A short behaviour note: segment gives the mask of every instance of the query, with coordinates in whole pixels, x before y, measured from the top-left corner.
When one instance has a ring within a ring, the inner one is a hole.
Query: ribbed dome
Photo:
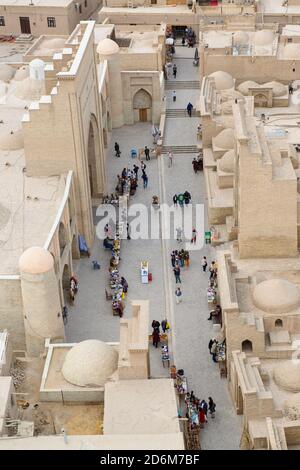
[[[217,71],[213,73],[208,76],[214,78],[217,91],[218,90],[223,90],[232,88],[234,85],[234,81],[231,75],[226,72],[222,71]]]
[[[234,171],[234,161],[235,153],[233,149],[228,151],[227,151],[219,161],[219,169],[224,172],[227,173],[233,173]]]
[[[12,133],[5,134],[1,136],[0,137],[0,149],[8,151],[11,151],[18,150],[24,147],[24,143],[23,132],[22,130],[18,130],[16,131],[12,131]]]
[[[29,67],[27,66],[23,66],[19,68],[14,76],[14,80],[17,81],[21,81],[25,79],[29,76]]]
[[[86,340],[75,345],[67,354],[63,365],[62,372],[65,379],[72,384],[84,387],[85,386],[104,386],[104,385],[112,374],[116,371],[118,363],[118,355],[117,351],[107,344],[98,340]]]
[[[300,304],[300,290],[297,285],[283,279],[270,279],[260,283],[254,288],[253,295],[253,301],[256,307],[266,312],[275,314],[286,313],[297,308]]]
[[[0,80],[4,81],[5,82],[9,82],[13,77],[15,73],[15,69],[9,65],[8,65],[4,63],[0,63]]]
[[[54,261],[53,257],[50,252],[45,249],[41,247],[32,247],[24,251],[19,260],[19,269],[21,273],[36,274],[41,274],[50,271],[54,265]]]
[[[285,47],[284,46],[283,54],[285,58],[290,59],[299,59],[300,57],[300,44],[296,43],[287,43]]]
[[[258,46],[263,46],[271,44],[273,41],[274,36],[272,31],[268,30],[260,30],[262,31],[257,31],[254,36],[254,44]]]
[[[273,81],[269,82],[268,82],[260,86],[265,87],[270,87],[274,90],[273,91],[274,96],[278,97],[283,96],[286,94],[286,87],[282,84],[280,82]]]
[[[238,90],[244,95],[248,95],[249,93],[249,88],[260,86],[254,81],[248,80],[243,82],[238,86]]]
[[[286,362],[275,367],[273,371],[273,376],[276,383],[279,387],[285,390],[292,392],[300,392],[300,366],[296,361],[295,363],[291,360]]]
[[[106,38],[99,42],[99,43],[97,47],[97,53],[100,55],[111,55],[115,54],[119,52],[119,48],[118,44],[114,41],[108,38]]]
[[[234,33],[233,37],[233,41],[235,45],[244,45],[248,44],[249,40],[249,36],[246,32],[242,31],[238,31]]]
[[[229,128],[223,130],[215,137],[214,142],[217,147],[228,150],[233,149],[235,142],[233,129]]]

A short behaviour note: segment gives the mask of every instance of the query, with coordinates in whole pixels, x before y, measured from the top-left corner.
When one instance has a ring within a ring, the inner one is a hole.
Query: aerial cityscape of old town
[[[300,0],[0,0],[0,450],[192,451],[205,450],[300,450]]]

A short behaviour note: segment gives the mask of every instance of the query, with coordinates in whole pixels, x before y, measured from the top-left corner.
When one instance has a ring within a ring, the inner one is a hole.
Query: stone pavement
[[[220,379],[218,367],[212,360],[208,350],[209,339],[213,336],[212,323],[207,320],[208,312],[206,297],[206,290],[208,283],[208,274],[202,273],[200,261],[203,254],[207,255],[210,262],[214,257],[213,248],[205,246],[201,251],[191,252],[191,266],[182,270],[183,303],[175,305],[174,299],[175,283],[170,261],[170,252],[178,246],[175,240],[124,240],[122,246],[120,272],[129,282],[129,290],[124,317],[130,316],[130,299],[150,299],[149,334],[153,318],[162,321],[167,312],[171,325],[172,347],[177,368],[184,368],[189,388],[200,398],[213,397],[217,405],[215,421],[210,419],[201,434],[201,449],[238,449],[242,423],[241,418],[236,415],[228,391],[226,379]],[[111,314],[111,302],[105,300],[105,286],[107,286],[109,253],[104,251],[101,241],[96,239],[91,258],[82,260],[75,267],[79,280],[79,290],[75,306],[69,308],[69,320],[66,328],[68,341],[78,341],[90,338],[112,341],[119,341],[119,319]],[[150,207],[152,196],[158,193],[162,201],[171,205],[173,193],[189,189],[194,203],[206,203],[203,173],[194,174],[191,163],[194,156],[190,154],[174,155],[173,167],[168,168],[166,156],[146,162],[149,185],[145,191],[141,184],[129,203],[142,203]],[[129,156],[131,147],[141,148],[147,145],[152,147],[151,124],[139,123],[132,126],[126,126],[113,131],[107,156],[108,179],[108,191],[113,193],[116,183],[116,176],[127,164],[134,165]],[[197,141],[197,130],[198,118],[167,118],[164,145],[195,145]],[[178,80],[197,80],[199,70],[191,64],[195,49],[182,48],[177,46],[175,60],[178,64]],[[160,351],[150,346],[151,377],[169,377],[168,370],[161,366]],[[143,258],[148,260],[153,277],[153,282],[146,285],[141,284],[139,272],[140,262]],[[185,102],[188,97],[197,98],[197,90],[178,90],[178,108],[185,108]],[[115,158],[113,148],[115,140],[121,145],[121,158]],[[101,271],[94,271],[90,268],[92,259],[98,259],[101,264]],[[167,107],[173,106],[169,99],[169,91],[167,91]],[[176,56],[185,58],[176,60]]]

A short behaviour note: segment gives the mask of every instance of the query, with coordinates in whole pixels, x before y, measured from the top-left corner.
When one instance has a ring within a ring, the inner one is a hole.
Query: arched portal
[[[254,101],[255,106],[260,107],[267,107],[268,105],[268,97],[264,94],[260,93],[256,93],[258,94],[255,94]]]
[[[133,98],[134,121],[137,122],[137,121],[144,122],[151,121],[152,119],[152,98],[150,94],[144,89],[140,89],[140,90],[136,92]]]
[[[100,158],[100,146],[98,126],[95,116],[92,115],[90,121],[88,143],[88,159],[89,175],[91,194],[92,197],[98,197],[99,195],[100,177],[98,168],[101,166],[97,162]]]
[[[249,340],[244,340],[242,343],[242,351],[245,352],[249,353],[253,351],[253,349],[252,342]]]

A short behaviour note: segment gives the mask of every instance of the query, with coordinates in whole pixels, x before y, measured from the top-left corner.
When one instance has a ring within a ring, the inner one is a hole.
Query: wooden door
[[[29,17],[19,17],[20,21],[21,33],[24,34],[31,34],[30,19]]]
[[[147,122],[147,108],[140,108],[139,111],[139,121],[142,122]]]

